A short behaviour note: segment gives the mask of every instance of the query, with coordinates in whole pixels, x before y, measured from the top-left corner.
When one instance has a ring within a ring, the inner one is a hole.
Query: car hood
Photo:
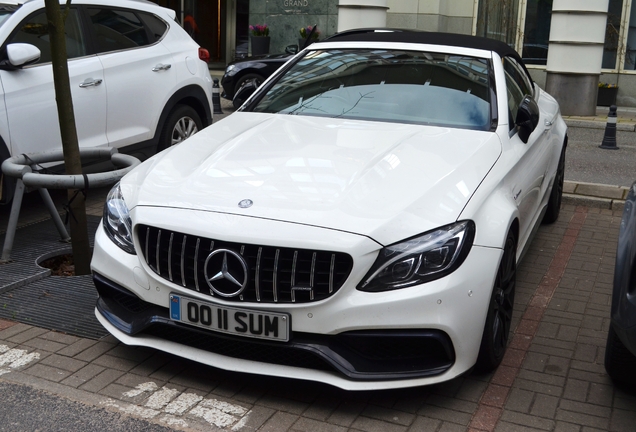
[[[131,172],[122,182],[122,190],[128,206],[151,206],[184,208],[270,219],[340,230],[367,236],[385,245],[455,221],[472,195],[501,153],[501,143],[495,133],[441,127],[312,117],[238,112],[200,132],[183,143],[155,156]],[[249,199],[253,204],[247,208],[240,208],[239,203]]]

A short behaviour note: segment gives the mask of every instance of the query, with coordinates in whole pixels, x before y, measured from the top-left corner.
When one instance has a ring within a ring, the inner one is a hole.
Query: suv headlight
[[[473,242],[475,231],[474,221],[464,221],[445,226],[401,242],[382,248],[374,264],[357,287],[358,291],[379,292],[404,288],[434,280],[445,276],[457,269],[462,263],[468,254]]]
[[[104,229],[107,235],[116,245],[129,254],[136,254],[132,237],[132,223],[130,217],[128,208],[121,193],[120,186],[118,182],[109,192],[105,202],[102,221]]]

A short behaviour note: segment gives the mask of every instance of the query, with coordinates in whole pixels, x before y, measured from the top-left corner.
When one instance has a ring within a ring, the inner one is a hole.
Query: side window
[[[514,79],[512,75],[507,71],[505,71],[506,84],[507,90],[508,105],[509,111],[509,126],[510,130],[514,129],[518,109],[525,95],[524,91],[520,88],[518,84]]]
[[[146,30],[143,24],[133,12],[108,8],[87,8],[97,40],[98,48],[98,52],[107,52],[128,49],[144,46],[150,44]]]
[[[534,93],[534,91],[532,83],[525,72],[519,64],[514,59],[509,57],[504,57],[504,68],[505,70],[517,84],[518,86],[524,94],[532,96]]]
[[[156,16],[149,13],[140,12],[139,16],[149,31],[151,36],[151,43],[154,43],[160,40],[164,35],[168,28],[168,25],[162,20]]]
[[[18,26],[18,31],[11,36],[8,43],[27,43],[36,46],[41,52],[41,56],[37,64],[39,64],[51,62],[51,52],[48,31],[48,24],[45,11],[41,11],[30,17]],[[73,8],[69,12],[66,22],[65,29],[67,56],[70,59],[83,56],[87,53],[84,40],[80,27],[77,9]]]

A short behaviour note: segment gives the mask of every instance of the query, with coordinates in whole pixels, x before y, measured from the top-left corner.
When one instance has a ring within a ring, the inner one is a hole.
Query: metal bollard
[[[602,143],[599,147],[605,149],[610,149],[614,150],[619,149],[617,146],[616,136],[617,124],[617,107],[614,105],[610,106],[604,135]]]
[[[213,105],[213,114],[223,114],[221,107],[220,94],[219,81],[216,77],[215,79],[213,79],[212,99]]]

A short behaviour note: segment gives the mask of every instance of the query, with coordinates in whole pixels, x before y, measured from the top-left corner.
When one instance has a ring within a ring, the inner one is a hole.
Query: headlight
[[[107,236],[119,247],[126,252],[132,254],[136,254],[132,237],[132,223],[130,218],[129,211],[124,201],[119,184],[118,182],[110,191],[105,201],[102,223]]]
[[[472,221],[464,221],[442,227],[415,237],[383,248],[372,267],[356,289],[369,292],[378,292],[399,289],[431,281],[445,276],[457,269],[465,259],[472,245],[476,228]]]
[[[234,70],[236,66],[232,64],[230,65],[228,65],[225,71],[226,74],[228,74]]]

